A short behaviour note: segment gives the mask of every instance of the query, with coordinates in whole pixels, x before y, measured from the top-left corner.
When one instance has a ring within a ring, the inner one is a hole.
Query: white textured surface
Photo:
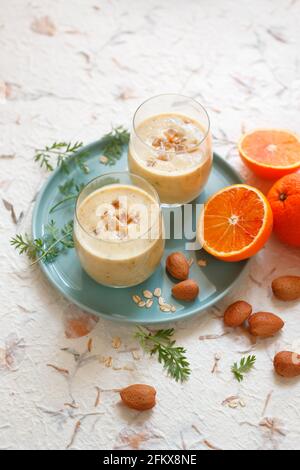
[[[178,449],[182,447],[208,449],[210,444],[223,449],[300,448],[300,380],[285,382],[275,377],[272,370],[273,353],[300,340],[299,304],[282,304],[273,299],[269,288],[271,279],[278,274],[299,274],[300,254],[279,244],[274,238],[252,262],[244,278],[228,298],[206,314],[177,325],[177,338],[187,349],[193,372],[188,384],[178,385],[165,376],[157,361],[144,357],[135,361],[130,353],[121,353],[111,347],[111,338],[121,336],[122,349],[136,345],[131,338],[133,329],[100,320],[90,335],[93,339],[93,349],[71,380],[45,365],[50,363],[74,371],[74,359],[60,348],[68,347],[84,352],[88,338],[67,339],[64,332],[67,304],[49,285],[37,268],[30,268],[26,259],[19,257],[9,245],[9,238],[29,226],[31,202],[46,176],[32,160],[34,148],[59,139],[93,141],[109,129],[111,123],[129,126],[132,114],[137,105],[149,96],[165,92],[179,92],[195,97],[207,106],[211,117],[215,148],[251,182],[265,189],[267,185],[256,180],[240,165],[235,146],[242,130],[265,126],[279,126],[299,131],[300,93],[300,2],[296,0],[211,1],[199,0],[113,0],[43,0],[1,0],[0,25],[0,196],[13,204],[17,215],[24,210],[26,218],[16,227],[4,205],[0,203],[0,448],[65,449],[70,442],[76,422],[88,413],[104,413],[98,416],[85,416],[71,448],[109,449],[113,446]],[[251,347],[250,338],[240,333],[231,333],[219,339],[200,341],[199,335],[218,334],[224,331],[221,315],[225,305],[239,297],[252,302],[255,309],[277,312],[287,321],[284,332],[273,340],[261,341],[252,347],[258,359],[256,367],[241,386],[234,381],[230,372],[230,365]],[[150,383],[158,389],[158,406],[150,413],[139,414],[125,409],[118,404],[118,395],[113,392],[102,392],[100,406],[95,410],[96,386],[106,389],[117,388],[136,382]],[[38,23],[33,22],[48,15],[55,26],[51,36],[36,33]],[[230,408],[221,404],[230,395],[240,395],[247,407]],[[211,374],[215,353],[220,353],[219,373]],[[113,356],[113,367],[104,367],[101,356]],[[80,407],[75,410],[63,405],[71,401],[70,392]],[[262,425],[266,416],[273,420],[273,431]],[[266,396],[273,391],[267,410],[263,413]],[[69,316],[75,315],[71,306]],[[2,155],[16,155],[10,159]]]

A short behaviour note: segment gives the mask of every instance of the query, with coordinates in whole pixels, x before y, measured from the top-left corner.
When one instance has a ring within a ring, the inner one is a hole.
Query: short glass
[[[128,159],[130,171],[145,178],[155,188],[159,195],[161,203],[168,206],[185,204],[191,202],[202,192],[211,172],[213,157],[209,117],[204,107],[193,99],[177,94],[165,94],[150,98],[141,105],[135,113],[129,146]],[[167,118],[166,125],[170,122],[171,130],[161,126],[161,134],[157,139],[157,132],[160,132],[159,124],[154,122],[157,117]],[[195,139],[191,140],[193,128],[195,132]],[[178,119],[182,121],[182,128],[178,123]],[[177,132],[172,128],[172,121]],[[188,146],[184,144],[188,140]],[[168,136],[168,140],[163,136]]]
[[[98,283],[112,287],[128,287],[140,284],[151,276],[160,263],[164,250],[164,230],[159,198],[154,188],[142,178],[127,172],[113,172],[96,178],[89,182],[79,194],[76,204],[74,223],[74,235],[75,247],[81,264],[86,273]],[[117,238],[109,238],[115,233],[119,234]],[[129,211],[135,209],[135,213],[129,216]],[[139,205],[135,202],[144,201]]]

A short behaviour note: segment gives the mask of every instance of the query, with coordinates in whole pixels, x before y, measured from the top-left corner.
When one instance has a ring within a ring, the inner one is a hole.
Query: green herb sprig
[[[253,356],[244,357],[241,359],[239,364],[239,366],[237,362],[235,362],[231,369],[231,370],[238,382],[242,382],[244,379],[244,374],[247,373],[253,368],[256,361],[256,356],[252,355]]]
[[[63,172],[67,174],[70,172],[70,162],[73,162],[73,164],[82,170],[85,174],[89,173],[89,169],[85,162],[87,156],[87,152],[80,152],[81,147],[82,149],[83,143],[81,142],[70,143],[64,142],[54,142],[51,146],[47,146],[43,149],[37,149],[35,155],[34,160],[40,164],[40,167],[44,167],[48,171],[53,171],[54,167],[52,161],[56,158],[56,167],[60,166]]]
[[[59,186],[59,191],[64,197],[59,201],[52,206],[50,210],[50,214],[60,206],[65,203],[72,200],[75,200],[82,189],[83,189],[84,185],[83,183],[79,184],[76,184],[73,178],[69,180],[67,180],[64,184]]]
[[[10,240],[11,245],[21,254],[26,254],[33,264],[41,260],[46,262],[54,260],[64,249],[73,248],[74,244],[73,239],[73,222],[67,223],[62,229],[58,229],[54,221],[51,221],[45,228],[45,233],[43,237],[37,239],[33,239],[26,234],[18,234]],[[42,149],[37,149],[34,159],[39,165],[49,171],[53,171],[55,167],[60,167],[64,173],[69,174],[72,167],[78,168],[85,173],[89,173],[89,169],[86,163],[86,158],[88,155],[88,151],[83,151],[83,142],[63,142],[56,142]],[[113,165],[122,155],[124,148],[128,143],[130,134],[124,127],[120,126],[114,128],[102,138],[102,152],[107,157],[109,165]],[[60,201],[54,203],[50,210],[50,215],[59,206],[69,201],[75,200],[84,185],[83,183],[77,183],[72,177],[59,187],[59,191],[63,197]]]
[[[130,133],[122,126],[118,126],[120,127],[113,128],[111,132],[105,135],[102,140],[103,146],[101,151],[108,160],[108,165],[113,165],[121,158],[124,147],[126,145],[129,143]]]
[[[190,372],[190,365],[185,355],[186,351],[182,346],[175,346],[176,342],[172,337],[174,333],[174,329],[170,329],[160,330],[154,333],[150,333],[139,326],[137,331],[135,337],[139,342],[142,348],[151,355],[157,354],[159,363],[162,363],[169,375],[177,381],[184,382],[189,378]]]
[[[73,221],[68,222],[62,229],[58,229],[54,221],[52,219],[49,224],[45,228],[45,233],[43,237],[35,239],[30,238],[28,235],[17,234],[15,238],[11,238],[10,243],[21,254],[26,254],[28,258],[32,261],[32,265],[37,263],[38,261],[42,260],[46,262],[51,262],[66,248],[74,248],[73,233]]]

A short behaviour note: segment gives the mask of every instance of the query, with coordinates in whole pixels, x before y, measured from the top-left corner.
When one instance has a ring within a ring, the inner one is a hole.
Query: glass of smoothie
[[[74,233],[75,247],[82,266],[86,273],[98,283],[113,287],[127,287],[136,285],[141,283],[151,276],[160,263],[164,249],[164,230],[159,198],[154,188],[141,177],[125,172],[114,172],[95,178],[84,187],[77,199],[74,224]]]
[[[165,205],[181,205],[193,201],[202,191],[208,179],[211,170],[213,158],[209,117],[203,106],[193,99],[178,94],[166,94],[147,99],[137,110],[133,119],[133,126],[129,146],[128,159],[130,171],[145,178],[155,188],[159,195],[161,203]]]

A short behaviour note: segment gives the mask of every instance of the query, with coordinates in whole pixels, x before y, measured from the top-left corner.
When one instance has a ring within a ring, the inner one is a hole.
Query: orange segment
[[[198,227],[198,241],[203,245],[204,249],[214,256],[225,261],[239,261],[250,257],[257,253],[264,245],[268,239],[272,231],[273,219],[271,208],[266,198],[260,191],[253,187],[242,184],[227,187],[221,190],[211,197],[205,205]]]
[[[300,141],[298,136],[288,131],[271,129],[269,130],[262,129],[254,131],[243,136],[239,144],[239,152],[242,159],[247,166],[257,175],[267,179],[276,179],[293,172],[300,168]]]

